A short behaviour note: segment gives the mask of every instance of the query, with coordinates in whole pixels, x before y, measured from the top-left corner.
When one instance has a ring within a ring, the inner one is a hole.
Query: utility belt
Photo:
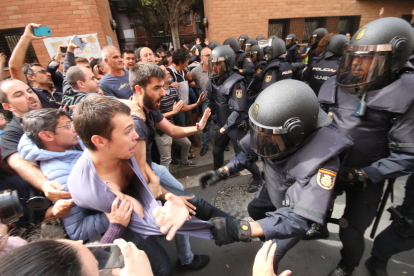
[[[391,220],[393,220],[393,224],[398,234],[405,238],[413,238],[414,236],[414,220],[409,218],[402,213],[401,210],[401,206],[397,206],[395,209],[395,207],[391,207],[386,210],[391,213]]]

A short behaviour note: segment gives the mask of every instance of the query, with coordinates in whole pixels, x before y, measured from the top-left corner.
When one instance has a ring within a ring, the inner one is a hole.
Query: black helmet
[[[306,84],[300,81],[288,79],[280,81],[271,85],[261,92],[249,109],[248,113],[252,146],[257,154],[265,158],[279,158],[285,154],[297,150],[305,139],[311,135],[318,127],[329,125],[331,121],[327,114],[320,110],[317,97],[311,88]]]
[[[311,45],[314,45],[316,42],[316,45],[318,45],[321,39],[327,35],[328,35],[328,33],[327,29],[323,28],[317,28],[319,29],[315,29],[312,34],[310,40],[311,38]]]
[[[211,53],[209,58],[208,67],[208,75],[210,79],[217,79],[234,69],[235,61],[235,55],[232,49],[227,46],[223,45],[221,46],[217,46]]]
[[[258,43],[256,39],[251,38],[246,41],[244,51],[246,52],[250,52],[251,47],[255,45],[258,45]]]
[[[262,48],[258,45],[255,45],[251,47],[250,52],[251,58],[253,62],[260,61],[264,59],[264,53]]]
[[[242,49],[244,49],[244,48],[246,41],[250,38],[246,35],[241,35],[239,38],[239,44]]]
[[[344,50],[344,46],[349,43],[349,40],[345,35],[339,34],[330,38],[326,45],[325,50],[321,55],[322,59],[326,59],[333,56],[342,56]]]
[[[286,46],[288,46],[292,44],[295,44],[297,40],[296,35],[294,34],[289,34],[288,36],[287,34],[286,41]]]
[[[396,73],[403,68],[410,55],[414,45],[414,35],[411,25],[406,21],[399,18],[389,17],[372,21],[364,26],[351,38],[350,43],[346,46],[336,80],[338,85],[344,87],[357,87],[366,86],[365,91],[371,91],[374,87],[377,89],[388,84],[391,75]]]
[[[261,35],[259,35],[256,39],[257,41],[261,40],[265,40],[267,38],[265,36]]]
[[[279,58],[286,53],[286,47],[285,43],[282,39],[276,38],[274,39],[272,39],[270,46],[265,47],[264,50],[264,54],[266,55],[267,53],[267,60],[270,61],[274,59]]]
[[[241,49],[239,42],[236,38],[232,37],[227,39],[226,39],[223,44],[223,45],[227,45],[231,47],[232,50],[233,48],[234,53],[239,53]]]
[[[212,51],[215,47],[220,46],[220,43],[216,42],[218,41],[214,41],[212,42],[208,45],[208,49],[209,47]]]
[[[275,35],[271,35],[273,36],[269,36],[268,39],[272,39],[279,38]]]

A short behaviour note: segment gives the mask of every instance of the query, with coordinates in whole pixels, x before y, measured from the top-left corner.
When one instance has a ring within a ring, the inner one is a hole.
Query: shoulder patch
[[[336,178],[336,172],[322,168],[320,168],[317,174],[316,180],[318,185],[322,188],[326,190],[331,190],[334,186]]]
[[[251,59],[252,58],[246,58],[246,61],[251,62],[252,62]]]
[[[242,90],[236,90],[236,97],[238,98],[242,98]]]
[[[300,48],[299,50],[298,48],[298,53],[301,54]]]
[[[272,77],[273,76],[270,75],[266,76],[266,77],[265,81],[268,82],[270,82],[272,78]]]
[[[262,69],[258,68],[260,69],[257,69],[256,73],[257,71],[257,74],[260,74],[262,71]]]

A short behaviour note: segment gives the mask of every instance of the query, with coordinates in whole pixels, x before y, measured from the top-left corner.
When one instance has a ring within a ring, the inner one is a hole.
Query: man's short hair
[[[189,51],[183,48],[179,48],[181,49],[174,51],[173,55],[172,56],[172,62],[177,65],[179,65],[179,62],[184,63],[188,60],[186,59],[190,59]]]
[[[115,126],[112,121],[113,117],[118,114],[124,114],[130,116],[131,112],[130,108],[120,101],[109,97],[96,96],[92,96],[83,100],[76,108],[73,115],[74,120],[73,120],[76,132],[86,147],[92,151],[98,150],[91,140],[92,136],[98,135],[111,141],[111,136]]]
[[[9,82],[14,81],[20,81],[20,80],[9,78],[7,79],[3,79],[5,80],[0,81],[0,103],[9,103],[8,97],[6,93],[3,88],[3,85]]]
[[[22,68],[23,72],[26,77],[26,78],[28,85],[32,85],[32,83],[27,77],[27,76],[32,75],[34,75],[34,70],[31,68],[34,66],[43,66],[39,63],[35,63],[37,62],[33,63],[24,63]]]
[[[54,133],[58,124],[58,119],[62,116],[66,116],[69,120],[70,118],[69,114],[63,109],[45,108],[41,108],[43,109],[33,110],[24,114],[23,119],[23,128],[25,133],[32,141],[37,147],[41,149],[45,149],[45,146],[38,134],[43,131],[50,131]]]
[[[129,82],[132,90],[134,94],[135,92],[135,86],[138,85],[145,89],[150,81],[151,76],[152,77],[156,77],[160,79],[164,79],[165,78],[165,74],[163,70],[156,65],[151,63],[139,62],[132,67],[129,72]]]
[[[164,52],[165,54],[165,50],[161,47],[156,50],[156,54],[159,54]]]
[[[109,50],[114,49],[114,50],[118,50],[119,52],[118,48],[117,48],[114,46],[111,45],[103,47],[101,51],[102,59],[109,59],[110,55],[109,57]]]
[[[81,81],[84,82],[86,81],[86,77],[81,66],[71,66],[66,73],[66,79],[69,85],[74,89],[78,90],[79,88],[77,84],[77,81]]]
[[[162,65],[166,67],[168,67],[168,62],[169,64],[168,59],[168,57],[166,56],[164,56],[161,61],[160,61],[158,65]]]
[[[90,64],[88,60],[89,59],[87,59],[83,57],[77,57],[76,56],[75,61],[76,64],[81,63],[86,63]]]
[[[134,50],[129,49],[125,49],[122,51],[121,58],[124,58],[125,54],[134,54],[135,56]]]

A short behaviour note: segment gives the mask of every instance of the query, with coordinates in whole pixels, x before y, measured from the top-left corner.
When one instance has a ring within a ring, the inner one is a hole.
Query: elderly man
[[[146,47],[142,47],[137,49],[136,48],[135,53],[136,59],[140,62],[147,62],[155,64],[155,60],[153,51],[150,48]]]
[[[107,46],[102,49],[102,57],[104,61],[108,68],[108,72],[100,81],[100,85],[99,85],[105,96],[109,96],[117,98],[125,99],[129,99],[132,95],[131,89],[129,85],[129,71],[124,69],[124,63],[119,50],[113,46]]]

